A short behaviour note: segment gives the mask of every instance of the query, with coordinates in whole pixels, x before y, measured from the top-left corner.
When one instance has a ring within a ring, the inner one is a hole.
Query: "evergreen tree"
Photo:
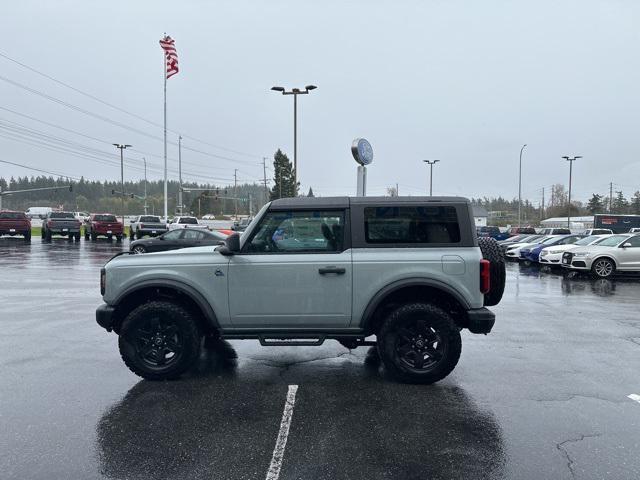
[[[594,193],[589,201],[587,205],[587,210],[592,214],[602,213],[604,211],[603,196],[598,194]]]
[[[315,197],[315,196],[311,187],[310,187],[308,192],[307,197]]]
[[[617,191],[615,196],[613,200],[613,204],[612,207],[613,213],[619,214],[623,214],[627,213],[629,203],[621,191]]]
[[[274,155],[274,186],[270,193],[270,199],[273,200],[281,198],[286,198],[298,196],[299,183],[295,185],[293,165],[286,155],[279,148]]]
[[[636,191],[633,196],[631,200],[630,209],[630,213],[640,215],[640,191]]]

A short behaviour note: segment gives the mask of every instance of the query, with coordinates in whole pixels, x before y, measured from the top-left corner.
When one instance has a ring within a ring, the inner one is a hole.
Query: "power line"
[[[164,139],[126,124],[114,120],[99,114],[90,111],[40,91],[32,88],[3,76],[0,76],[0,80],[39,96],[53,102],[83,114],[124,129],[130,132],[134,132],[152,139],[159,141],[164,141]],[[227,161],[234,163],[239,163],[249,165],[254,165],[254,162],[249,161],[245,161],[208,152],[190,147],[183,147],[184,149],[210,157]],[[177,142],[167,142],[170,144],[176,146]]]
[[[30,170],[37,171],[42,173],[46,173],[52,175],[57,175],[55,176],[70,178],[76,180],[80,180],[80,178],[72,176],[54,172],[49,171],[32,167],[14,162],[3,160],[0,159],[0,163],[10,164],[11,165],[16,166]]]
[[[71,90],[95,101],[145,122],[156,127],[163,128],[163,125],[155,122],[101,99],[97,97],[36,69],[17,60],[10,57],[0,51],[0,56],[28,70],[52,81]],[[244,156],[260,158],[261,156],[232,149],[207,142],[198,138],[183,134],[184,137],[215,148]],[[178,134],[178,132],[168,129],[172,133]]]

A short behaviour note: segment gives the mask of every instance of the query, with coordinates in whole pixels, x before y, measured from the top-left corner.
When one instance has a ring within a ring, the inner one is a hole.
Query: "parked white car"
[[[591,271],[593,275],[599,278],[609,278],[617,271],[640,271],[640,234],[621,234],[619,235],[612,235],[592,245],[582,247],[563,253],[562,260],[562,266],[573,270],[584,271]]]
[[[547,236],[541,235],[538,236],[530,237],[523,242],[513,244],[508,246],[505,252],[506,257],[511,260],[518,260],[520,257],[520,250],[524,247],[528,247],[539,244],[549,238],[554,237],[550,235]]]
[[[546,247],[540,252],[539,261],[540,264],[555,265],[560,265],[562,258],[564,252],[573,250],[577,248],[594,244],[609,236],[610,235],[592,235],[583,238],[572,244],[561,245]]]
[[[176,216],[168,225],[168,229],[171,230],[186,228],[204,229],[209,230],[209,226],[199,223],[197,217],[187,216]]]
[[[29,207],[25,213],[30,219],[37,218],[44,219],[47,215],[48,213],[52,212],[52,208],[50,207]]]

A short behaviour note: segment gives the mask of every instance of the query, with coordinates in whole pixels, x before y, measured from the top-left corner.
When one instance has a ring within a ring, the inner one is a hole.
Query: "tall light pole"
[[[144,209],[145,214],[146,216],[148,212],[147,195],[147,173],[146,162],[146,158],[143,157],[144,167],[144,181],[145,179],[144,188],[144,200],[145,198]]]
[[[441,160],[424,160],[422,161],[430,165],[430,179],[429,196],[432,196],[432,191],[433,181],[432,183],[433,177],[433,165]]]
[[[569,162],[570,168],[569,184],[568,195],[568,200],[567,221],[567,225],[570,229],[570,215],[571,201],[572,179],[572,165],[574,161],[583,157],[581,156],[577,156],[571,157],[567,156],[563,156],[564,159]]]
[[[178,205],[179,205],[178,209],[179,215],[183,215],[183,192],[182,188],[181,165],[181,142],[182,138],[179,134],[178,140],[179,166],[179,180],[178,201]]]
[[[122,218],[123,230],[124,228],[124,214],[125,206],[124,202],[125,194],[124,184],[123,161],[123,151],[127,148],[132,147],[132,145],[126,144],[119,144],[115,143],[111,145],[113,145],[120,150],[121,164],[121,190],[122,212]]]
[[[524,144],[521,148],[520,152],[519,161],[519,194],[518,199],[519,197],[518,204],[518,227],[521,227],[521,206],[522,204],[521,193],[522,175],[521,177],[522,169],[522,157],[523,151],[527,145],[528,144]]]
[[[298,88],[294,88],[290,91],[286,91],[284,87],[275,86],[270,89],[274,91],[280,92],[284,95],[294,95],[294,189],[298,188],[297,187],[297,175],[298,171],[297,166],[297,95],[308,94],[313,90],[318,87],[314,85],[307,85],[304,90]]]

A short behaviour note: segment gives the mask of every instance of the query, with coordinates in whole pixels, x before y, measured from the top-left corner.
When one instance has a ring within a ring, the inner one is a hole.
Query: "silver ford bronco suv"
[[[428,384],[442,379],[455,368],[461,353],[461,328],[477,334],[490,333],[496,316],[485,307],[498,304],[502,296],[505,282],[504,256],[493,239],[477,237],[470,201],[457,197],[356,197],[298,198],[275,200],[264,206],[244,233],[230,235],[223,246],[198,247],[144,255],[118,254],[101,269],[101,291],[105,303],[96,309],[97,324],[119,335],[119,349],[124,362],[134,373],[151,380],[177,378],[197,361],[203,339],[258,339],[262,345],[319,345],[330,338],[351,349],[366,345],[376,345],[385,368],[400,381]]]

